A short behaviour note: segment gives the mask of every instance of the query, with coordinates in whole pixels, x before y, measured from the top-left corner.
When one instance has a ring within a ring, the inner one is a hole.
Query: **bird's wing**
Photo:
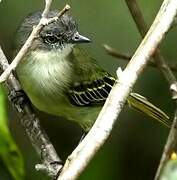
[[[108,74],[104,74],[106,75],[98,79],[91,81],[83,82],[79,83],[71,88],[68,92],[69,98],[71,103],[78,106],[85,106],[98,104],[103,103],[106,99],[111,89],[115,82],[115,79],[109,75]]]

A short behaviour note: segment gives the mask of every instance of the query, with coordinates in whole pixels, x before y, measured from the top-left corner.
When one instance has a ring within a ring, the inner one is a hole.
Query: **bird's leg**
[[[22,111],[23,113],[23,109],[22,107],[27,101],[29,105],[30,104],[31,104],[29,99],[23,90],[22,89],[17,91],[15,90],[10,91],[10,94],[8,96],[9,100],[10,100],[17,111],[21,113]]]
[[[20,113],[24,114],[23,118],[21,120],[22,124],[27,132],[30,139],[37,151],[41,156],[42,163],[40,164],[36,164],[35,168],[39,171],[39,170],[47,172],[49,176],[53,177],[51,178],[56,178],[58,173],[60,173],[61,169],[62,169],[63,163],[58,156],[56,152],[47,135],[42,128],[38,119],[33,112],[33,111],[30,100],[29,99],[23,90],[19,89],[21,90],[12,90],[8,96],[9,99],[12,103],[16,110]],[[27,109],[27,103],[28,105],[28,118],[26,115],[25,109],[26,111]],[[30,118],[29,116],[30,113]]]
[[[64,163],[59,158],[55,157],[56,160],[55,161],[49,157],[48,151],[52,152],[51,149],[51,145],[43,145],[41,148],[41,156],[42,162],[45,162],[41,164],[37,164],[35,167],[37,171],[38,170],[39,172],[39,170],[50,173],[49,176],[50,176],[54,179],[56,179],[58,177],[62,170]],[[50,161],[46,161],[47,158]]]

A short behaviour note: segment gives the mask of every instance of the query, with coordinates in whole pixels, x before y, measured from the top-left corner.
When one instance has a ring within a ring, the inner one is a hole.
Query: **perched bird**
[[[79,34],[77,25],[75,20],[68,15],[64,15],[56,21],[44,27],[40,33],[35,39],[32,46],[26,56],[21,61],[16,70],[18,77],[23,88],[29,98],[33,104],[35,106],[40,110],[51,114],[64,117],[79,124],[87,133],[95,121],[97,116],[101,110],[102,106],[115,82],[115,78],[104,70],[97,64],[96,60],[87,55],[84,51],[77,46],[81,43],[87,43],[91,41],[89,39]],[[127,104],[159,121],[168,126],[169,117],[161,110],[149,102],[146,98],[135,93],[131,93],[127,100]],[[37,12],[25,18],[18,30],[15,43],[15,50],[18,51],[20,47],[24,44],[32,30],[34,25],[37,25],[41,17],[41,12]],[[57,11],[51,11],[48,16],[51,17],[56,16]]]

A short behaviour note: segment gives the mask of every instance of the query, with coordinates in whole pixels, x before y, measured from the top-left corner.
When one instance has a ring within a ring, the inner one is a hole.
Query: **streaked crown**
[[[56,21],[44,27],[37,38],[35,39],[33,48],[46,49],[54,49],[52,48],[59,49],[57,48],[61,49],[66,46],[64,45],[71,44],[87,42],[91,42],[90,41],[87,37],[81,36],[78,32],[78,27],[76,21],[70,16],[65,14]],[[41,11],[38,11],[26,17],[24,21],[22,23],[17,32],[16,43],[16,47],[19,48],[24,44],[31,32],[34,26],[38,24],[41,17]],[[53,17],[57,15],[58,11],[52,11],[49,13],[49,17]]]

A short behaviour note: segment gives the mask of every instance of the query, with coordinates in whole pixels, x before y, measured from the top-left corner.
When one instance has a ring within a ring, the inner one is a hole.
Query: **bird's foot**
[[[64,163],[60,161],[53,161],[53,162],[41,164],[37,164],[35,165],[35,169],[38,171],[42,171],[48,174],[48,176],[52,178],[54,180],[58,179],[57,178],[60,174],[63,168]]]
[[[23,90],[17,90],[19,91],[12,90],[9,94],[8,96],[9,100],[10,100],[17,111],[21,113],[22,111],[23,113],[23,107],[25,103],[30,102],[27,96]]]
[[[42,164],[38,164],[35,166],[36,170],[38,170],[46,172],[51,178],[52,176],[52,179],[57,179],[57,178],[60,174],[62,170],[64,164],[62,160],[58,157],[51,151],[51,145],[47,144],[49,145],[42,145],[41,150],[41,159],[43,163]]]

